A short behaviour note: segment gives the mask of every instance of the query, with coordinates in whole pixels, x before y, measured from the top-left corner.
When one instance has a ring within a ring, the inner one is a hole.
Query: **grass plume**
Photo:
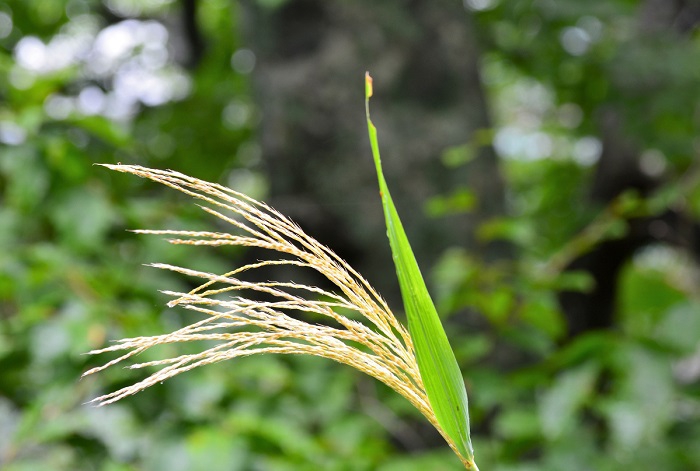
[[[426,393],[419,371],[411,338],[407,330],[396,318],[386,303],[364,278],[331,250],[306,234],[298,225],[269,206],[224,186],[204,181],[170,170],[160,170],[128,165],[103,165],[110,169],[143,177],[168,186],[200,200],[204,211],[231,224],[237,233],[166,230],[137,230],[143,234],[165,235],[172,244],[216,246],[231,245],[257,247],[285,254],[288,258],[251,263],[224,274],[209,273],[166,264],[153,264],[154,267],[201,279],[202,283],[187,293],[164,291],[173,297],[168,306],[179,306],[201,313],[204,319],[167,334],[123,339],[90,353],[121,352],[119,357],[84,373],[89,375],[124,361],[158,345],[207,340],[216,344],[198,353],[133,364],[127,368],[159,368],[143,380],[91,400],[97,406],[112,403],[174,376],[197,367],[239,357],[269,353],[314,355],[349,365],[379,380],[403,396],[433,424],[463,461],[453,442],[441,428]],[[248,282],[239,277],[245,272],[272,265],[285,265],[316,270],[338,289],[332,292],[313,286],[278,281]],[[311,313],[328,318],[328,325],[310,323],[293,316],[297,312]],[[340,312],[355,311],[363,318],[363,322],[351,319]],[[268,301],[251,299],[251,294],[263,294]]]

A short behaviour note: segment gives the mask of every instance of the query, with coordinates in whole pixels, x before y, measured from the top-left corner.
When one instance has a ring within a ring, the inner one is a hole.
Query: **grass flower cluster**
[[[225,274],[213,274],[165,264],[152,264],[156,267],[202,279],[203,283],[188,293],[164,292],[176,298],[167,304],[171,307],[178,305],[207,315],[203,320],[165,335],[124,339],[111,346],[90,352],[94,354],[115,351],[129,351],[105,365],[87,371],[85,375],[93,374],[157,345],[204,340],[214,340],[219,344],[200,353],[133,365],[128,368],[164,367],[141,382],[95,399],[96,404],[109,404],[195,367],[238,357],[264,353],[309,354],[331,359],[354,367],[385,383],[405,397],[434,423],[423,388],[408,332],[397,320],[385,302],[363,278],[328,248],[307,235],[300,227],[267,205],[227,188],[175,172],[125,165],[104,165],[114,170],[133,174],[159,182],[211,204],[201,209],[230,223],[246,235],[234,235],[226,233],[159,230],[137,230],[143,234],[166,235],[173,244],[217,246],[234,245],[263,248],[290,255],[295,259],[269,260],[247,265]],[[242,273],[269,265],[287,265],[314,269],[333,283],[340,292],[330,292],[311,286],[280,282],[249,283],[239,278]],[[311,324],[292,316],[294,311],[319,314],[338,326]],[[360,313],[370,326],[339,314],[340,309]],[[264,293],[274,301],[257,301],[245,296],[247,292]]]

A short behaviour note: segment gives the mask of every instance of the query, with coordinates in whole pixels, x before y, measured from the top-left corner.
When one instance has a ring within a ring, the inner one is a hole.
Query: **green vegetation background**
[[[157,334],[189,322],[191,314],[167,308],[159,289],[187,289],[187,280],[141,265],[158,261],[222,272],[235,265],[245,253],[170,246],[159,239],[126,233],[127,228],[209,228],[213,222],[181,195],[131,177],[113,174],[91,164],[125,162],[176,170],[236,187],[257,197],[267,197],[268,177],[256,144],[260,120],[249,72],[253,64],[240,34],[245,22],[238,3],[221,0],[199,1],[197,21],[208,46],[197,64],[178,62],[178,47],[162,48],[162,25],[179,18],[183,2],[160,0],[65,1],[19,0],[0,4],[0,468],[9,471],[40,470],[457,470],[457,459],[405,401],[351,369],[313,358],[255,357],[199,369],[103,409],[83,405],[91,398],[132,381],[140,374],[119,368],[79,381],[80,374],[100,360],[83,354],[120,337]],[[700,216],[697,176],[700,35],[694,26],[674,32],[638,29],[655,2],[561,0],[556,2],[466,0],[466,12],[476,24],[481,50],[480,71],[497,131],[517,129],[522,114],[539,113],[537,125],[516,148],[496,145],[505,182],[506,213],[475,230],[480,241],[506,240],[513,256],[499,262],[484,261],[475,248],[451,248],[435,261],[427,274],[469,388],[475,454],[481,470],[684,470],[700,468],[700,287],[691,229]],[[567,264],[606,239],[625,237],[632,217],[651,217],[679,207],[690,220],[691,242],[647,244],[624,264],[617,286],[614,327],[568,338],[557,290],[591,290],[592,279],[583,272],[562,272]],[[607,104],[621,111],[625,124],[619,135],[639,149],[648,174],[663,175],[657,188],[645,196],[630,191],[606,206],[586,199],[596,173],[595,150],[601,143],[600,109]],[[141,101],[120,114],[109,90],[117,89],[117,68],[87,50],[62,64],[57,51],[75,46],[66,37],[93,38],[110,23],[121,24],[115,12],[135,18],[129,39],[110,37],[125,48],[114,61],[145,65],[167,93],[155,96],[145,80],[129,85]],[[449,195],[434,195],[417,217],[428,219],[470,213],[480,196],[465,188]],[[444,151],[444,166],[468,162],[474,149],[507,134],[485,129],[478,137]],[[356,162],[373,172],[369,148]],[[286,1],[257,1],[266,9],[282,8]],[[363,86],[362,72],[356,76],[359,97]]]

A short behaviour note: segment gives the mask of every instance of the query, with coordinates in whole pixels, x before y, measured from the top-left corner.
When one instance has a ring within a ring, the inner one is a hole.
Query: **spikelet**
[[[103,165],[113,170],[129,173],[161,183],[203,201],[202,209],[234,226],[238,234],[168,230],[140,230],[134,232],[167,236],[172,244],[216,246],[231,245],[262,248],[288,255],[285,259],[263,261],[246,265],[224,274],[214,274],[166,264],[153,264],[153,266],[203,280],[202,284],[187,293],[164,291],[175,298],[167,304],[200,312],[204,319],[167,334],[123,339],[112,345],[88,353],[122,352],[121,356],[103,365],[89,370],[83,376],[98,372],[158,345],[204,340],[213,341],[214,345],[198,353],[133,364],[129,368],[156,367],[156,371],[142,381],[96,398],[90,402],[99,405],[112,403],[174,376],[197,367],[239,357],[268,353],[315,355],[349,365],[381,381],[406,398],[443,434],[428,400],[419,372],[411,340],[406,328],[397,320],[385,302],[364,278],[333,252],[309,236],[296,224],[267,205],[226,187],[204,181],[171,170],[159,170],[129,165]],[[284,265],[316,270],[338,288],[336,293],[316,287],[286,282],[247,282],[240,278],[244,272],[271,265]],[[297,312],[313,313],[329,319],[327,325],[314,324],[298,319]],[[360,323],[340,313],[354,311],[364,320]],[[265,297],[269,301],[260,301],[246,297],[246,293]]]

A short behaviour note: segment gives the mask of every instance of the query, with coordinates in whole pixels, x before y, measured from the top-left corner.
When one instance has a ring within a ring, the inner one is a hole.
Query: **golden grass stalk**
[[[203,210],[229,223],[237,229],[238,235],[220,232],[165,230],[140,230],[135,232],[169,236],[169,242],[175,244],[216,246],[231,245],[263,248],[286,254],[289,258],[252,263],[223,274],[214,274],[166,264],[154,264],[155,267],[202,279],[202,284],[187,293],[165,291],[174,298],[167,306],[180,306],[204,314],[204,319],[167,334],[123,339],[110,346],[88,352],[94,354],[117,351],[125,353],[108,363],[85,372],[83,376],[98,372],[158,345],[207,340],[216,344],[198,353],[133,364],[127,368],[160,367],[156,371],[137,383],[93,399],[92,403],[102,405],[112,403],[188,370],[229,359],[263,353],[308,354],[330,359],[353,367],[379,380],[403,396],[431,422],[461,458],[452,441],[440,427],[426,394],[408,331],[396,318],[386,303],[364,278],[331,250],[308,235],[294,222],[267,205],[226,187],[204,181],[171,170],[159,170],[129,165],[103,165],[113,170],[129,173],[161,183],[203,201]],[[314,269],[333,283],[338,291],[331,292],[317,287],[286,282],[247,282],[238,277],[244,272],[271,265],[284,265]],[[329,325],[311,324],[294,316],[299,311],[327,317]],[[364,322],[358,322],[339,312],[357,312]],[[246,293],[265,297],[268,301],[260,301],[246,297]]]

